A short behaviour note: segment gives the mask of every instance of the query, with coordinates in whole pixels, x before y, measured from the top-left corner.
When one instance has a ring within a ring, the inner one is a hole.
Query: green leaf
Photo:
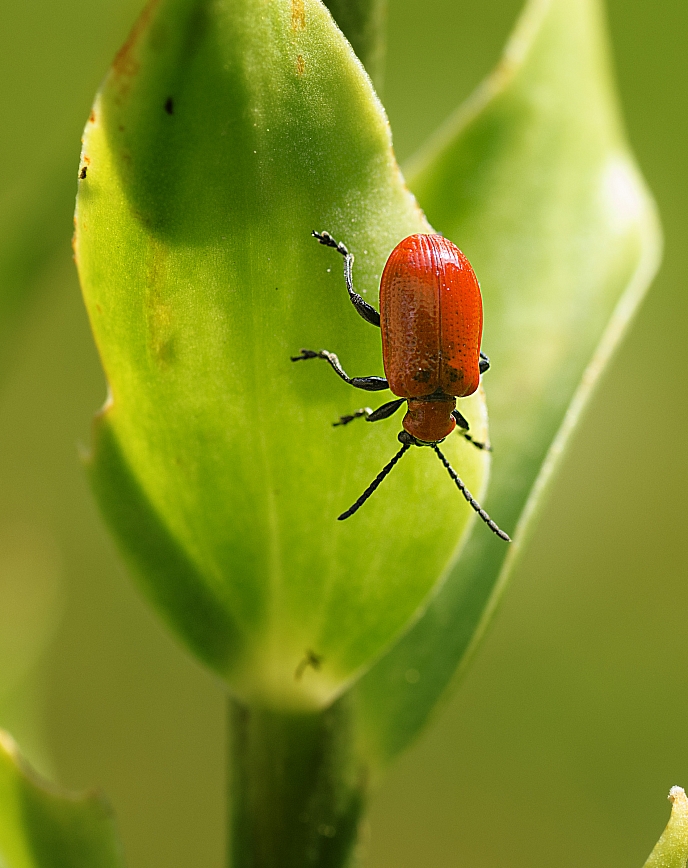
[[[365,67],[378,89],[383,75],[383,67],[384,63],[387,7],[387,0],[325,0],[325,4],[330,11],[340,29],[350,42],[354,51]]]
[[[360,512],[345,523],[336,520],[397,451],[400,420],[332,427],[341,414],[391,397],[353,391],[320,360],[291,364],[300,347],[335,350],[352,376],[382,374],[380,332],[357,317],[347,298],[339,253],[316,244],[310,231],[326,228],[355,252],[354,278],[360,292],[375,304],[381,268],[399,239],[429,227],[403,182],[393,156],[387,121],[365,73],[321,2],[282,0],[160,0],[148,6],[105,81],[85,133],[75,247],[84,295],[112,395],[95,426],[91,474],[100,503],[150,597],[195,653],[222,675],[245,702],[278,708],[324,707],[397,637],[428,596],[474,516],[429,450],[413,450]],[[476,496],[483,489],[487,457],[456,436],[446,448]],[[486,436],[482,394],[463,404],[477,438]]]
[[[111,810],[102,796],[95,794],[72,794],[61,791],[40,779],[21,756],[14,742],[6,733],[0,732],[0,865],[4,868],[123,868],[124,863]]]
[[[645,863],[644,868],[685,868],[688,858],[688,799],[685,792],[681,787],[676,786],[671,789],[668,797],[672,804],[671,815],[668,823],[662,835]]]
[[[542,501],[544,492],[593,387],[645,292],[659,262],[660,234],[655,209],[625,142],[609,72],[605,37],[598,0],[530,0],[497,69],[410,168],[410,184],[433,225],[467,252],[481,280],[485,307],[484,347],[493,364],[484,381],[489,400],[493,463],[487,508],[509,532],[516,527],[515,542],[507,549],[476,527],[446,583],[408,635],[354,688],[370,754],[385,763],[416,735],[448,686],[461,674],[495,607]]]

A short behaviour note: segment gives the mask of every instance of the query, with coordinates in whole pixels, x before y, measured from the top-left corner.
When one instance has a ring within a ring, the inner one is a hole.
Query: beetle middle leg
[[[291,357],[291,361],[295,361],[319,358],[326,360],[341,379],[356,388],[368,391],[381,391],[389,388],[388,382],[385,378],[374,376],[351,378],[342,368],[337,355],[326,350],[316,351],[305,349],[301,349],[300,355],[295,357]]]
[[[385,403],[374,411],[367,407],[356,410],[353,414],[341,416],[338,422],[332,423],[334,427],[348,424],[356,418],[364,418],[368,422],[374,422],[391,417],[401,406],[407,399],[401,398]]]
[[[312,236],[325,246],[332,247],[344,257],[344,273],[346,285],[350,300],[359,315],[370,324],[380,327],[380,315],[378,311],[364,300],[354,289],[352,272],[354,257],[342,242],[338,242],[326,231],[321,232],[313,231]]]
[[[469,433],[469,423],[459,411],[455,409],[452,411],[452,415],[456,422],[458,429],[460,429],[458,433],[479,450],[492,451],[491,445],[473,439]]]

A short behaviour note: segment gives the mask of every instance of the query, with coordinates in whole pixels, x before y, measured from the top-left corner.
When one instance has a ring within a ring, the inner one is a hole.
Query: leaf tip
[[[688,798],[684,789],[679,786],[674,786],[669,790],[668,798],[672,805],[671,814],[668,824],[645,864],[644,868],[685,868],[688,857]]]
[[[668,799],[672,802],[672,806],[677,804],[685,806],[684,807],[688,805],[688,799],[686,796],[685,790],[679,786],[673,786],[669,792]]]

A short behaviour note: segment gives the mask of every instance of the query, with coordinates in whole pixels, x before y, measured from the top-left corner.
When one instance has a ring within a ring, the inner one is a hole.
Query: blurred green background
[[[672,784],[688,785],[688,657],[686,653],[688,464],[683,447],[688,423],[687,162],[688,6],[684,0],[609,0],[608,13],[621,99],[637,158],[659,202],[666,235],[665,264],[624,345],[601,384],[555,483],[541,522],[466,681],[414,748],[398,762],[373,801],[366,844],[369,868],[501,868],[602,868],[640,868],[669,815],[665,797]],[[69,787],[101,786],[115,805],[131,868],[219,868],[223,864],[224,698],[219,684],[186,656],[139,599],[96,512],[78,457],[78,445],[88,444],[90,419],[106,390],[81,304],[69,247],[71,198],[76,186],[80,133],[99,80],[139,9],[142,0],[26,0],[0,6],[0,226],[5,240],[27,232],[30,242],[12,269],[31,267],[32,251],[61,237],[49,262],[35,274],[29,304],[0,348],[0,725],[10,729],[39,768]],[[383,94],[401,163],[492,68],[521,5],[518,0],[390,0],[388,60]],[[25,217],[39,199],[50,209],[44,224]]]

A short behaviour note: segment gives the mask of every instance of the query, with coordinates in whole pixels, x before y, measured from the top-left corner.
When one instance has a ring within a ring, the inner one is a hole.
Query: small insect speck
[[[79,177],[81,180],[85,179],[87,175],[87,166],[83,166],[81,170],[80,169]]]
[[[167,98],[167,99],[164,105],[165,111],[171,116],[174,112],[174,102],[171,96]]]

